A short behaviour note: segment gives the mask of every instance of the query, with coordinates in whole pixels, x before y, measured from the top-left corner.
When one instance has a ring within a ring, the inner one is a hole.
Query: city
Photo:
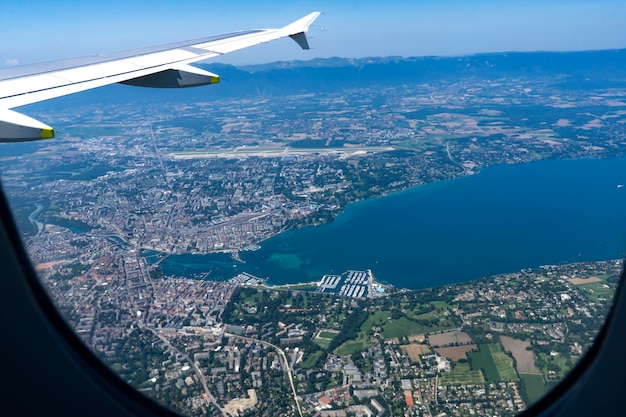
[[[512,415],[530,406],[567,374],[593,341],[607,314],[623,266],[620,260],[547,265],[421,290],[398,288],[377,281],[375,264],[368,270],[328,271],[314,282],[275,287],[251,275],[217,276],[210,268],[198,274],[167,274],[160,266],[166,257],[182,254],[224,254],[232,264],[267,239],[287,230],[332,222],[350,204],[429,183],[476,174],[485,166],[531,162],[542,159],[607,158],[625,154],[626,89],[601,85],[590,90],[560,89],[568,77],[472,76],[452,80],[441,79],[405,84],[241,98],[219,97],[204,101],[147,100],[41,107],[38,111],[58,121],[69,133],[53,142],[7,149],[0,158],[3,184],[33,264],[64,317],[84,342],[127,383],[184,415],[378,416],[383,415]]]

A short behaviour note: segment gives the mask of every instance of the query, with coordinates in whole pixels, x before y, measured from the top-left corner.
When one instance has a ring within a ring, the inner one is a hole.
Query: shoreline
[[[285,284],[268,284],[264,283],[257,286],[270,290],[287,290],[301,288],[316,288],[319,284],[319,280],[317,281],[303,282],[299,283]]]
[[[205,256],[221,254],[231,254],[232,259],[244,264],[247,262],[241,258],[239,254],[243,252],[254,252],[261,249],[261,244],[282,234],[288,231],[311,227],[316,227],[326,225],[334,222],[337,218],[345,213],[348,207],[398,195],[428,186],[447,182],[477,175],[481,173],[483,169],[490,166],[477,167],[476,171],[471,172],[465,171],[459,176],[413,185],[399,190],[394,190],[364,199],[358,199],[349,203],[345,206],[335,215],[331,219],[330,223],[296,225],[289,228],[282,228],[274,234],[240,248],[215,249],[204,253],[190,252],[178,253],[146,246],[138,247],[142,250],[151,251],[170,256],[184,256],[188,255],[195,256]],[[512,165],[510,164],[499,164],[491,166],[506,165]],[[536,162],[531,160],[529,163]]]
[[[481,170],[480,175],[463,176],[463,182],[444,180],[413,187],[386,195],[349,204],[332,222],[321,227],[304,227],[285,235],[281,233],[264,240],[260,251],[240,254],[248,263],[235,265],[215,255],[175,255],[160,265],[167,269],[166,274],[187,276],[212,269],[218,278],[226,280],[244,271],[267,277],[280,284],[308,284],[333,271],[373,269],[382,282],[392,283],[396,288],[429,288],[443,284],[461,282],[548,264],[565,264],[616,259],[624,256],[623,244],[614,231],[623,229],[624,218],[617,212],[623,205],[625,196],[617,186],[626,180],[621,169],[623,157],[605,159],[554,160],[525,164],[491,166]],[[538,199],[567,215],[555,218],[531,202]],[[597,170],[597,179],[589,183],[581,182],[583,171]],[[590,202],[605,199],[609,212]],[[600,215],[604,220],[600,227],[588,227],[597,224]]]
[[[231,254],[232,258],[237,261],[246,264],[245,260],[241,259],[240,253],[251,252],[255,252],[261,249],[260,245],[288,231],[311,227],[316,227],[326,225],[332,223],[339,217],[344,214],[348,208],[357,205],[371,202],[380,199],[392,197],[405,193],[410,193],[428,186],[437,185],[444,183],[480,175],[485,171],[497,167],[519,165],[527,165],[540,162],[557,161],[598,160],[614,159],[626,156],[621,154],[605,158],[594,158],[584,157],[568,159],[538,159],[525,162],[515,162],[478,166],[472,171],[465,171],[456,176],[439,180],[417,184],[398,190],[387,192],[365,199],[358,199],[349,203],[344,207],[335,215],[331,219],[330,223],[298,225],[285,229],[284,227],[275,233],[256,242],[254,242],[243,247],[238,247],[223,249],[217,249],[202,253],[198,252],[190,252],[178,253],[146,246],[142,246],[138,249],[152,251],[171,256],[184,256],[188,255],[197,256],[204,256],[220,254]]]

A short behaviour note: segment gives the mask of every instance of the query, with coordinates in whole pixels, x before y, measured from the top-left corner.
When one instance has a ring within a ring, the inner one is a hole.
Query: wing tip
[[[30,141],[54,138],[55,133],[53,128],[32,118],[5,108],[0,113],[0,142],[15,142]]]
[[[282,28],[286,35],[287,35],[297,43],[301,48],[305,50],[309,50],[310,48],[308,41],[308,30],[310,25],[320,16],[321,12],[317,11],[309,14],[286,26]]]
[[[51,139],[55,137],[55,132],[53,128],[43,128],[40,133],[40,139]]]

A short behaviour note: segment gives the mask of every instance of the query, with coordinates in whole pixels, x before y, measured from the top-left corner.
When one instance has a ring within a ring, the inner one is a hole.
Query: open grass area
[[[500,348],[499,344],[483,344],[479,346],[480,351],[467,354],[471,361],[471,367],[475,370],[483,370],[486,379],[488,383],[495,382],[517,380],[517,376],[513,367],[512,359],[507,356]]]
[[[331,339],[317,337],[317,338],[314,339],[314,342],[322,348],[325,349],[330,345]]]
[[[539,374],[519,374],[525,386],[529,402],[533,403],[537,401],[544,396],[547,390],[543,376]]]
[[[491,355],[491,352],[489,348],[489,344],[483,344],[479,346],[479,351],[468,354],[471,364],[472,369],[477,370],[482,370],[485,376],[486,381],[490,383],[500,381],[499,375],[495,364]]]
[[[578,288],[585,292],[591,300],[598,302],[599,301],[604,301],[611,300],[614,295],[615,290],[611,288],[605,283],[601,281],[599,282],[594,282],[594,283],[578,285]]]
[[[451,329],[458,328],[459,323],[455,322],[455,318],[453,317],[440,318],[437,324],[432,326],[424,325],[412,320],[410,320],[402,316],[401,318],[386,324],[383,333],[383,337],[386,339],[401,337],[406,337],[414,335],[437,332]]]
[[[377,311],[368,316],[367,320],[365,321],[361,327],[361,331],[366,333],[371,330],[373,326],[381,326],[386,323],[390,313],[389,311]]]
[[[321,331],[314,340],[314,342],[324,349],[326,349],[329,345],[333,338],[337,336],[338,332],[325,331]]]
[[[385,325],[383,333],[383,338],[394,338],[408,336],[416,334],[425,333],[426,331],[426,327],[416,322],[407,319],[403,317]]]
[[[569,371],[567,371],[571,368],[567,365],[567,359],[562,355],[558,355],[554,356],[547,354],[543,353],[539,353],[539,357],[543,360],[545,364],[552,363],[557,365],[560,369],[556,375],[559,380],[565,377]],[[549,380],[549,372],[548,367],[546,364],[541,370],[545,379],[545,380]]]
[[[450,305],[445,301],[432,301],[431,304],[436,308],[449,309],[450,307]]]
[[[255,293],[247,297],[243,300],[243,303],[246,303],[252,306],[256,306],[260,300],[261,299],[261,295],[259,292],[255,292]]]
[[[480,370],[471,370],[469,363],[457,363],[453,370],[450,372],[444,373],[439,380],[440,384],[445,385],[475,384],[485,384],[485,378]]]
[[[408,315],[411,319],[420,320],[428,320],[430,319],[439,317],[438,313],[435,311],[430,311],[432,312],[425,313],[418,315]]]
[[[386,322],[390,312],[388,311],[377,311],[367,317],[361,326],[356,338],[351,340],[347,341],[336,349],[335,349],[334,353],[339,356],[346,355],[366,349],[369,343],[369,332],[373,326],[381,326]]]
[[[317,351],[313,353],[305,356],[305,358],[297,365],[300,367],[306,369],[310,369],[312,368],[319,357],[325,353],[322,351]]]
[[[412,310],[407,311],[406,314],[408,319],[417,321],[421,320],[440,319],[444,319],[446,312],[450,309],[450,305],[444,301],[433,301],[428,303],[434,307],[432,311],[429,311],[424,313],[420,313],[423,309],[424,305],[418,305]]]
[[[348,355],[364,350],[367,346],[367,342],[360,340],[354,341],[348,341],[343,344],[336,349],[335,349],[334,353],[339,356]]]
[[[492,357],[497,369],[501,381],[514,381],[518,379],[518,378],[513,366],[513,360],[505,353],[501,350],[500,345],[496,344],[491,344],[490,347]]]

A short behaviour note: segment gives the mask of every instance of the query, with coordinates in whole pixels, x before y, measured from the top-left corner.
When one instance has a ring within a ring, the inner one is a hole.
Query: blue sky
[[[115,51],[201,37],[244,29],[280,27],[315,10],[324,12],[310,30],[312,51],[301,51],[294,42],[287,39],[233,53],[215,61],[239,65],[298,59],[304,60],[320,57],[414,56],[433,55],[447,56],[499,51],[574,50],[626,48],[626,0],[363,0],[355,2],[300,0],[256,1],[162,0],[2,0],[0,11],[0,66],[32,63]]]

